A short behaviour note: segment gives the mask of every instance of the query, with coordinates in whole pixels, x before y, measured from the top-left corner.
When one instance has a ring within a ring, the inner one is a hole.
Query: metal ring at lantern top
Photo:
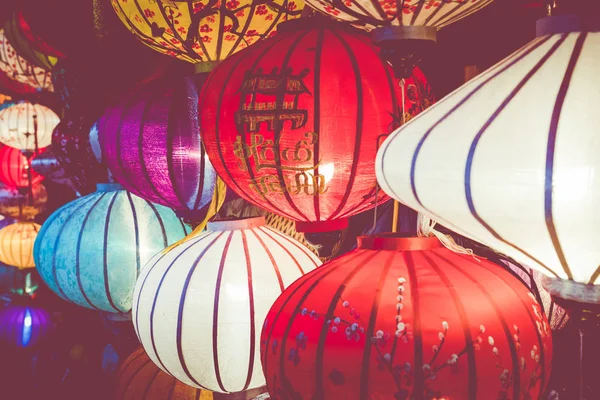
[[[385,250],[408,251],[417,251],[428,250],[442,247],[443,246],[437,237],[416,237],[412,236],[408,237],[401,234],[391,233],[386,233],[373,236],[361,236],[357,238],[358,244],[358,248],[372,250]]]
[[[265,216],[260,216],[258,217],[253,217],[230,220],[223,220],[210,222],[206,225],[209,231],[226,231],[237,230],[250,229],[266,225]]]

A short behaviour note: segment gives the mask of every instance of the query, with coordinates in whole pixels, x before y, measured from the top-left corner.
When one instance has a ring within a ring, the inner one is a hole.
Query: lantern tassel
[[[472,256],[475,260],[480,261],[474,254],[473,250],[463,247],[456,243],[451,236],[438,231],[434,228],[437,222],[431,218],[421,213],[418,213],[417,222],[417,236],[422,237],[427,237],[436,236],[445,247],[454,252],[460,254],[464,254]]]
[[[207,224],[209,220],[213,218],[218,212],[222,206],[225,200],[227,188],[225,184],[221,178],[217,176],[217,181],[215,187],[214,193],[205,218],[189,235],[179,241],[164,249],[162,253],[165,254],[175,247],[180,245],[195,237],[204,231]]]

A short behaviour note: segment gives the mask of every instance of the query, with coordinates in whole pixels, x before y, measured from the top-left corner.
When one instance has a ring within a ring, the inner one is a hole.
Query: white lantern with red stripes
[[[298,278],[319,266],[321,262],[311,251],[295,240],[266,226],[263,217],[209,223],[206,231],[156,256],[146,266],[137,282],[134,293],[132,319],[139,338],[149,356],[157,366],[188,385],[221,393],[232,393],[264,386],[265,381],[260,364],[260,334],[265,316],[276,299],[284,289]]]

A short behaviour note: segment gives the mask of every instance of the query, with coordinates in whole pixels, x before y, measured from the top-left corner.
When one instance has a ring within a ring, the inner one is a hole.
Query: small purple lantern
[[[0,311],[0,340],[21,347],[30,347],[36,344],[47,335],[51,327],[51,316],[45,309],[23,305],[12,305],[10,305]]]
[[[203,216],[201,209],[210,203],[215,187],[217,175],[209,161],[201,141],[198,118],[198,101],[199,91],[206,78],[204,73],[185,78],[161,77],[143,84],[122,98],[120,103],[109,108],[98,123],[98,134],[103,158],[114,178],[118,182],[127,190],[147,200],[172,208],[182,217],[196,220]]]

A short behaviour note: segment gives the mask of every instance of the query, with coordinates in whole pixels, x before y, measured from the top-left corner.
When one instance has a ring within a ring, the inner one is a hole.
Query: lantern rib
[[[573,280],[573,275],[566,258],[559,239],[553,216],[553,186],[554,164],[555,145],[558,132],[558,126],[565,100],[574,71],[581,54],[584,44],[588,36],[587,31],[579,34],[575,44],[564,76],[557,96],[551,119],[550,124],[546,157],[545,180],[544,201],[545,218],[547,227],[553,246],[563,269],[569,280]],[[565,40],[568,35],[564,35]]]
[[[260,229],[268,235],[272,237],[269,232],[279,236],[282,240],[286,241],[290,244],[302,251],[313,263],[316,268],[321,264],[315,261],[315,255],[305,247],[298,244],[298,242],[292,240],[289,236],[285,235],[274,229],[268,229],[261,227]],[[302,273],[306,273],[306,271],[301,271]],[[281,245],[280,241],[276,241],[280,244]],[[294,258],[296,257],[291,257]]]
[[[325,32],[324,30],[319,30],[318,33],[315,51],[313,72],[314,76],[314,93],[313,98],[314,104],[313,127],[313,131],[318,134],[321,128],[320,109],[321,104],[320,100],[321,92],[320,84],[321,80],[321,61]],[[313,156],[314,174],[315,180],[319,173],[320,153],[321,141],[318,141],[314,147]],[[314,194],[313,204],[314,206],[315,220],[320,221],[321,220],[319,191],[317,190]]]
[[[478,387],[476,361],[474,351],[474,343],[471,332],[469,330],[470,324],[468,316],[463,303],[455,286],[444,272],[441,266],[436,263],[433,259],[424,254],[422,255],[432,269],[439,277],[448,290],[454,302],[455,307],[460,319],[461,323],[467,351],[468,363],[468,372],[469,400],[476,400],[478,391]],[[435,252],[431,253],[439,257],[442,261],[446,261]]]
[[[364,126],[363,91],[361,78],[360,67],[353,51],[351,47],[337,31],[331,29],[331,32],[339,41],[345,50],[352,66],[354,74],[356,86],[356,95],[357,101],[356,105],[357,109],[356,114],[356,131],[352,164],[349,178],[344,195],[334,212],[328,216],[327,221],[332,220],[342,212],[349,198],[353,188],[356,177],[358,166],[358,162],[360,155],[360,145],[362,138]]]
[[[157,368],[157,369],[152,377],[149,381],[144,391],[142,396],[142,400],[146,400],[147,398],[148,392],[149,394],[150,389],[156,380],[157,376],[162,372],[161,370]],[[150,359],[146,361],[148,362],[146,363],[152,363]]]
[[[191,34],[197,34],[197,42],[200,47],[203,54],[207,62],[212,61],[208,50],[204,44],[204,42],[199,33],[199,20],[197,28],[198,30],[194,33],[193,31]],[[188,7],[191,21],[193,21],[194,12],[192,6],[192,2],[188,2]],[[217,3],[213,0],[208,0],[203,9],[211,8]],[[203,61],[201,56],[199,56],[196,52],[192,57],[194,63]],[[192,23],[188,29],[186,40],[190,37],[190,32],[190,28],[196,25]],[[223,35],[223,30],[220,30],[221,35],[218,35],[218,40],[222,40]],[[218,51],[215,55],[218,60],[220,57],[220,53]],[[223,0],[222,4],[224,5],[227,3]],[[186,48],[186,51],[191,51],[191,49]],[[173,25],[172,29],[175,27]],[[222,18],[221,13],[220,16]]]
[[[151,361],[149,358],[148,360],[144,360],[144,362],[139,366],[137,368],[132,374],[129,378],[126,385],[124,385],[124,388],[123,399],[125,399],[125,395],[128,387],[132,383],[135,378]],[[146,397],[142,397],[143,400]]]
[[[116,201],[119,192],[115,192],[109,203],[105,218],[103,241],[102,245],[103,251],[103,271],[105,294],[108,301],[112,308],[120,313],[125,311],[124,310],[120,310],[118,306],[117,307],[112,298],[110,289],[108,271],[108,243],[110,219],[112,213],[112,209]],[[137,234],[137,223],[134,217],[134,226]],[[139,270],[139,257],[138,259],[138,272]],[[137,243],[137,235],[136,236],[136,245]],[[129,196],[129,193],[126,194]],[[83,233],[83,227],[82,230]]]
[[[414,380],[413,393],[417,398],[422,396],[424,392],[425,380],[423,370],[423,345],[421,319],[421,312],[418,293],[418,279],[415,270],[416,263],[413,256],[410,252],[403,252],[402,254],[407,271],[409,276],[411,304],[413,313],[413,326],[414,348],[414,375],[415,373]]]
[[[227,237],[221,258],[215,286],[214,302],[213,307],[213,326],[212,341],[213,365],[217,382],[220,388],[224,392],[228,392],[223,383],[220,372],[218,350],[218,326],[219,302],[221,290],[222,278],[224,271],[226,259],[230,244],[234,234],[233,230]]]
[[[363,354],[360,377],[360,399],[369,399],[369,376],[370,370],[369,366],[371,359],[371,351],[375,344],[369,339],[374,337],[375,327],[377,320],[378,312],[380,304],[380,300],[383,294],[383,290],[382,289],[388,277],[389,271],[395,259],[397,253],[393,251],[390,251],[387,258],[384,263],[374,295],[374,299],[371,308],[368,325],[365,335],[365,344]],[[393,362],[393,358],[391,358],[388,364],[390,367]],[[398,383],[395,375],[394,380]]]
[[[277,277],[281,292],[283,292],[285,286],[278,266],[271,252],[262,239],[255,230],[250,230],[254,235],[260,244],[263,248],[269,259],[273,267],[275,273]],[[291,257],[296,263],[299,267],[299,265],[294,257]],[[261,231],[263,233],[262,227],[257,229]],[[305,273],[301,269],[300,270],[301,273]]]
[[[520,397],[521,379],[517,350],[509,327],[503,314],[500,307],[488,290],[475,278],[457,264],[442,255],[437,254],[437,256],[443,260],[456,271],[460,273],[477,287],[492,307],[497,317],[501,324],[506,337],[506,340],[509,346],[511,354],[513,374],[513,380],[512,384],[513,388],[513,399],[517,399]],[[461,257],[461,258],[477,265],[478,269],[482,267],[470,257]]]
[[[149,320],[150,324],[149,332],[153,351],[162,369],[172,375],[173,375],[165,365],[162,360],[157,350],[154,335],[154,316],[159,295],[160,295],[160,290],[167,275],[170,270],[175,264],[178,259],[193,245],[211,236],[209,233],[208,235],[199,236],[197,240],[191,240],[186,243],[188,245],[186,249],[180,252],[170,263],[167,267],[157,286],[152,303]],[[140,299],[145,288],[145,284],[151,270],[156,266],[158,262],[168,254],[168,252],[163,252],[152,267],[144,269],[147,271],[143,281],[139,288],[140,294],[138,297],[138,301],[136,309],[136,326],[138,328]],[[139,337],[141,338],[141,331]]]
[[[178,111],[176,107],[171,106],[168,111],[167,124],[166,144],[167,150],[166,154],[167,160],[167,166],[169,179],[171,180],[171,186],[176,197],[179,203],[187,207],[188,202],[181,193],[175,174],[173,159],[173,155],[174,149],[173,142],[176,135],[174,131],[174,126],[177,119],[174,114]],[[156,94],[158,95],[161,93],[157,91]],[[148,181],[154,186],[151,180]]]
[[[248,371],[245,383],[242,390],[247,390],[251,381],[253,371],[256,348],[256,331],[255,314],[254,293],[252,279],[252,268],[248,245],[245,230],[241,230],[241,234],[246,262],[247,276],[248,282],[249,304],[250,326],[250,338],[249,358]]]
[[[75,271],[77,283],[80,291],[86,301],[92,308],[96,310],[101,310],[91,302],[84,290],[81,279],[80,262],[80,251],[82,240],[83,232],[84,234],[86,224],[91,214],[94,209],[105,196],[107,194],[103,192],[86,213],[81,226],[77,239],[76,251],[75,255],[76,259]]]
[[[147,201],[144,200],[147,206],[151,209],[155,216],[159,224],[163,238],[163,242],[164,248],[167,248],[169,245],[168,237],[163,220],[155,206],[151,202]],[[186,234],[187,234],[185,227],[183,230],[185,235]],[[178,218],[180,222],[182,221]],[[184,226],[183,224],[182,222],[182,226]]]
[[[137,216],[136,207],[130,193],[126,191],[126,195],[128,199],[131,210],[133,221],[135,237],[136,261],[136,268],[138,275],[141,268],[140,245],[139,229]],[[109,207],[107,214],[111,215],[110,214],[112,207],[112,203]],[[108,234],[108,219],[106,227]],[[165,239],[164,230],[163,232],[163,240]]]
[[[198,55],[191,49],[185,44],[185,40],[183,38],[175,28],[174,24],[170,26],[168,16],[165,11],[165,8],[162,2],[158,1],[156,4],[161,13],[162,16],[166,24],[171,27],[171,29],[176,40],[178,40],[182,47],[191,59],[197,59]],[[144,16],[144,18],[150,26],[149,20]],[[186,2],[190,5],[191,5],[191,2]],[[190,14],[191,19],[193,15],[194,14]]]
[[[317,346],[315,362],[315,374],[316,398],[320,399],[324,399],[324,362],[325,342],[329,328],[328,324],[323,324],[321,330]],[[363,263],[356,263],[354,268],[349,272],[339,284],[338,288],[332,297],[326,313],[324,317],[326,321],[333,319],[333,314],[338,303],[345,289],[347,284],[362,268],[364,264],[369,262],[377,256],[376,251],[371,254],[367,253],[367,257],[363,261]],[[283,378],[284,374],[283,368],[285,352],[283,350],[285,340],[289,335],[294,319],[291,318],[286,328],[286,335],[282,341],[281,364],[282,368],[281,375]],[[296,308],[293,315],[297,314],[300,306],[320,281],[318,278],[303,295]],[[328,267],[330,272],[334,272],[337,268]],[[321,279],[328,275],[324,274]]]
[[[263,228],[265,227],[260,227],[259,230],[261,231],[279,245],[283,251],[287,253],[297,266],[301,274],[303,274],[306,272],[302,270],[300,263],[298,261],[285,246],[282,245],[281,242],[270,235],[269,231],[273,232],[277,232],[274,230],[270,230]],[[290,244],[295,244],[292,242],[290,242]],[[315,266],[317,265],[315,262]]]
[[[230,53],[239,46],[243,39],[245,41],[244,37],[247,31],[253,16],[257,3],[253,1],[251,4],[251,9],[249,13],[244,26],[239,33],[235,43],[230,51]],[[222,9],[221,14],[228,11],[226,7],[226,2],[221,0]],[[216,53],[218,58],[220,55],[220,51]],[[218,43],[222,43],[221,41]]]
[[[178,308],[176,341],[177,345],[177,352],[181,367],[188,378],[197,385],[202,388],[206,388],[198,382],[192,375],[188,368],[184,358],[182,341],[183,327],[183,314],[187,292],[192,277],[199,263],[204,256],[220,238],[224,235],[224,231],[222,231],[215,235],[208,235],[211,236],[216,236],[201,252],[192,265],[187,275],[183,286]],[[217,353],[213,352],[214,357],[217,357]],[[219,373],[218,367],[215,372]],[[217,302],[215,299],[215,305]],[[219,286],[216,287],[220,289]]]

